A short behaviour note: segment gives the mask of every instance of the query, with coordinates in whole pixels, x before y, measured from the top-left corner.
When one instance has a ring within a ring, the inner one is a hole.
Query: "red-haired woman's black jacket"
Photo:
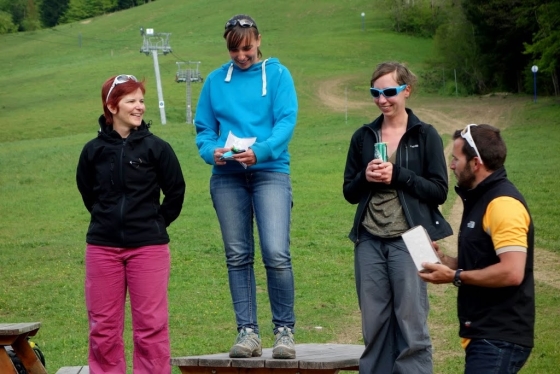
[[[106,123],[102,115],[99,121],[101,128],[96,138],[90,141],[84,146],[79,159],[76,176],[77,184],[85,206],[91,215],[86,242],[91,244],[126,248],[169,243],[169,238],[166,228],[178,217],[181,211],[186,187],[179,161],[170,145],[150,132],[145,122],[125,140]],[[162,192],[164,196],[162,203],[159,197]]]

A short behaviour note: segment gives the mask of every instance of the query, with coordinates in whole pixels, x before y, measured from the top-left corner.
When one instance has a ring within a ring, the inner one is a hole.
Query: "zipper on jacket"
[[[400,202],[410,227],[414,227],[416,225],[415,224],[412,219],[412,215],[411,215],[407,205],[406,200],[402,191],[399,189],[397,192],[399,199]],[[401,167],[404,167],[408,169],[408,156],[409,158],[408,149],[408,145],[404,143],[404,150],[405,154],[403,157],[402,154],[403,149],[399,149],[400,155]],[[402,161],[404,157],[404,165],[402,165]]]
[[[114,157],[112,157],[110,163],[110,181],[112,186],[114,186],[114,177],[113,179],[114,173],[114,169],[115,161]]]
[[[125,151],[126,141],[123,141],[121,152],[121,158],[119,164],[119,171],[120,181],[122,192],[120,211],[120,219],[121,235],[121,239],[123,244],[125,243],[124,224],[124,207],[126,198],[124,180],[124,167],[123,169],[125,155]]]
[[[360,218],[358,224],[356,225],[355,232],[356,240],[355,244],[357,245],[359,242],[359,228],[368,204],[371,199],[372,195],[372,194],[371,190],[368,194],[367,202],[360,212]],[[375,140],[374,143],[378,142],[379,139],[377,131],[369,127],[368,126],[368,130],[372,132]],[[378,128],[381,130],[381,127]],[[362,146],[363,148],[363,143]],[[363,154],[363,149],[362,152]]]

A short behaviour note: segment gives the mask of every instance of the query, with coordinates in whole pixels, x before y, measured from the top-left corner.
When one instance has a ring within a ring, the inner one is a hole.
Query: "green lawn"
[[[96,119],[101,112],[100,86],[108,76],[124,72],[147,78],[147,119],[153,119],[152,131],[172,144],[181,162],[187,183],[187,195],[181,217],[171,226],[172,270],[169,293],[172,354],[178,356],[228,351],[236,332],[219,229],[208,191],[210,168],[200,160],[194,142],[194,128],[185,123],[185,86],[174,82],[177,60],[201,61],[202,76],[229,59],[221,35],[225,21],[233,14],[245,12],[255,17],[263,36],[263,55],[279,57],[294,75],[300,106],[298,125],[291,147],[294,201],[292,247],[296,286],[297,342],[335,342],[360,344],[360,320],[354,288],[352,245],[347,238],[355,208],[344,201],[341,191],[343,167],[352,131],[378,114],[372,103],[369,109],[349,109],[347,113],[334,111],[320,100],[316,91],[324,81],[345,78],[348,100],[368,100],[368,81],[376,62],[392,59],[407,61],[414,72],[424,68],[423,62],[431,52],[431,41],[391,33],[381,11],[372,1],[324,0],[319,2],[246,0],[242,6],[223,0],[160,0],[125,11],[37,32],[0,36],[3,52],[0,57],[0,214],[0,322],[42,321],[42,325],[35,339],[45,353],[49,373],[63,366],[87,364],[87,322],[83,292],[85,234],[89,218],[75,186],[75,167],[81,147],[97,133]],[[560,241],[556,221],[560,196],[556,187],[560,117],[559,101],[544,98],[534,105],[528,97],[528,104],[517,109],[513,123],[504,133],[510,152],[507,163],[509,175],[527,197],[535,222],[538,246],[559,255]],[[552,317],[560,307],[557,289],[547,284],[538,284],[537,346],[524,373],[553,373],[557,368],[560,350]],[[463,356],[457,345],[454,288],[431,295],[433,322],[450,327],[443,332],[434,329],[433,338],[447,340],[453,354],[436,362],[437,373],[459,373]],[[138,52],[142,42],[139,27],[153,27],[158,32],[171,32],[172,54],[159,57],[168,125],[160,125],[152,58]],[[263,345],[271,347],[270,317],[263,266],[256,266]],[[420,105],[441,98],[425,95],[419,89]],[[193,108],[202,85],[193,83]],[[360,12],[366,12],[366,30],[362,32]],[[128,353],[132,347],[129,329],[125,336]],[[462,106],[463,99],[445,99]]]

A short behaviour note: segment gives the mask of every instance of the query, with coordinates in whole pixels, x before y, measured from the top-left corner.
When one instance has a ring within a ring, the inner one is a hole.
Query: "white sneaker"
[[[293,335],[291,329],[287,327],[280,327],[276,336],[273,348],[272,357],[275,359],[293,359],[296,357],[295,346]]]
[[[261,338],[250,328],[243,328],[237,336],[235,343],[232,347],[229,352],[229,358],[241,358],[260,357],[262,354]]]

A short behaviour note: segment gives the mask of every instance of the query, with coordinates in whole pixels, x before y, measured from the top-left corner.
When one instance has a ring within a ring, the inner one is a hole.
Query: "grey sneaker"
[[[280,327],[276,335],[274,344],[273,348],[272,357],[275,359],[293,359],[296,357],[295,346],[293,335],[291,329],[287,327]]]
[[[232,347],[229,352],[229,358],[242,358],[259,357],[262,355],[262,351],[261,340],[257,334],[250,328],[243,328],[239,333],[236,339],[235,343]]]

